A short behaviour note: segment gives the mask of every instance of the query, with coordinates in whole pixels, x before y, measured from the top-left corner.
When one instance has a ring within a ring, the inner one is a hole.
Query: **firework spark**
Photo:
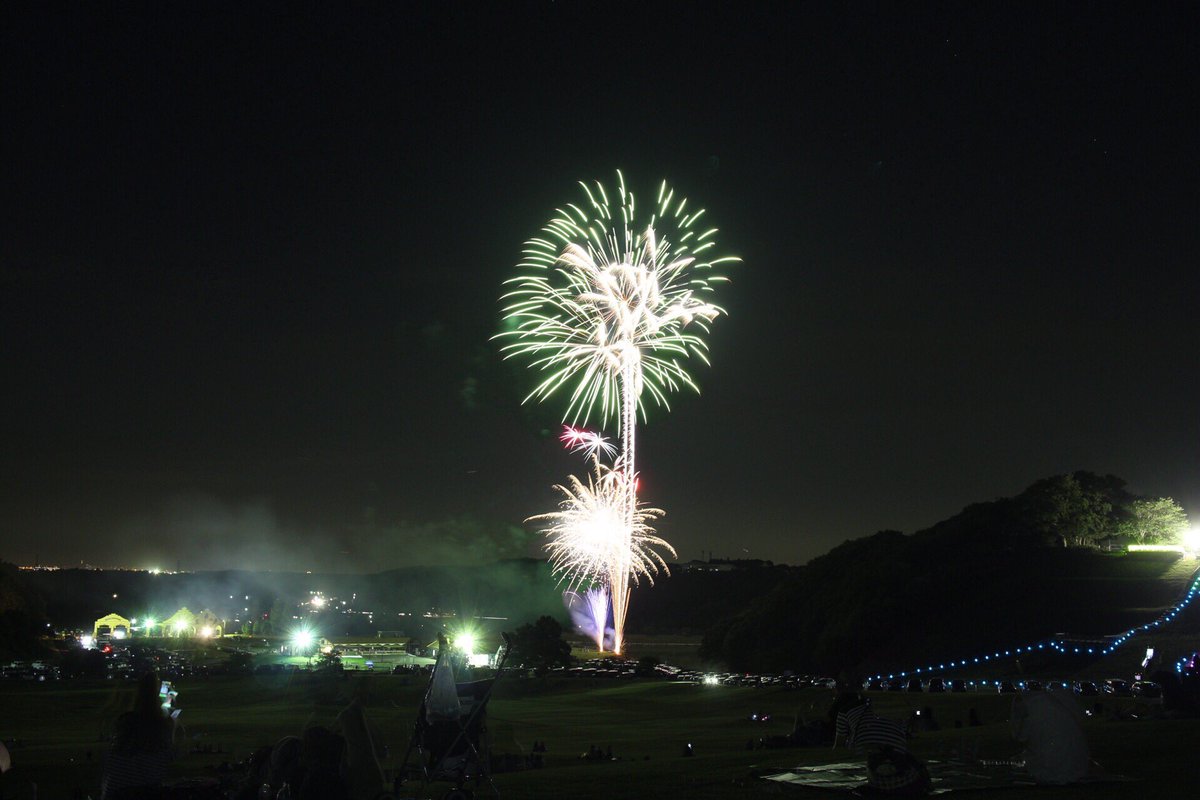
[[[616,448],[601,434],[564,424],[560,440],[573,452],[583,452],[590,457],[598,457],[600,453],[612,457],[616,452]]]
[[[521,275],[506,282],[504,317],[513,328],[499,335],[511,341],[502,347],[505,357],[530,356],[532,368],[547,373],[526,399],[546,400],[565,385],[574,383],[564,417],[583,424],[597,412],[603,422],[616,417],[623,426],[627,422],[622,394],[629,394],[639,407],[643,391],[661,406],[668,407],[667,394],[684,386],[699,390],[683,364],[692,355],[707,364],[707,347],[702,336],[722,309],[710,302],[714,284],[726,281],[717,268],[740,259],[714,256],[716,229],[702,227],[703,209],[692,210],[663,183],[647,218],[639,218],[634,196],[618,171],[617,204],[611,203],[603,184],[582,185],[588,202],[569,205],[543,228],[542,235],[526,242]]]
[[[569,485],[556,486],[562,497],[557,511],[532,517],[527,521],[543,521],[551,524],[541,531],[550,539],[546,545],[555,575],[573,591],[585,584],[603,581],[627,586],[630,579],[636,584],[643,576],[653,585],[653,576],[661,570],[669,574],[666,562],[655,548],[660,548],[675,558],[676,554],[670,544],[656,535],[650,523],[663,515],[662,511],[636,503],[631,526],[626,520],[627,495],[631,489],[624,475],[593,458],[593,470],[585,482],[574,476],[569,477]],[[613,582],[618,573],[624,577],[621,581]]]

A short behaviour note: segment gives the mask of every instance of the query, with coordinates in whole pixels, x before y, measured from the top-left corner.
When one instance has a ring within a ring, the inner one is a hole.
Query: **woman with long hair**
[[[113,743],[105,763],[101,787],[101,800],[123,800],[148,796],[150,791],[162,785],[170,762],[175,756],[174,738],[175,720],[164,707],[160,697],[160,682],[156,672],[150,671],[138,680],[134,708],[118,717]]]

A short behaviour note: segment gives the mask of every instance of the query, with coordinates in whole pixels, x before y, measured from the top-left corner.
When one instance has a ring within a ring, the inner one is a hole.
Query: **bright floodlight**
[[[206,626],[201,629],[200,634],[201,638],[208,638],[212,636],[214,631],[212,627]]]
[[[1184,532],[1182,543],[1187,550],[1193,553],[1200,552],[1200,527],[1193,527]]]
[[[469,656],[474,653],[474,648],[476,643],[474,634],[470,632],[464,631],[455,636],[454,641],[454,645],[461,651],[465,653]]]
[[[307,630],[299,630],[293,634],[292,639],[293,647],[300,650],[304,650],[308,648],[313,644],[314,638],[312,633]]]
[[[120,640],[126,638],[126,632],[122,629],[117,629],[113,631],[112,636],[115,639]]]
[[[318,596],[313,596],[310,601],[311,605],[315,608],[320,608],[324,606],[326,602],[325,598]]]
[[[152,617],[145,620],[144,627],[148,630],[153,628],[156,624],[155,620]]]
[[[178,632],[182,632],[188,626],[184,620],[177,620],[174,624],[174,630]]]
[[[90,648],[94,645],[94,640],[92,635],[85,635],[81,635],[80,642],[83,648]]]

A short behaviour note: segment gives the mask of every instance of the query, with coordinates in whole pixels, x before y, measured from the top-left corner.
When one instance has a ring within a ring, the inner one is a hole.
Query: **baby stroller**
[[[466,785],[472,782],[477,790],[486,781],[494,798],[500,795],[491,779],[490,754],[487,732],[487,706],[494,684],[502,675],[509,648],[509,638],[505,634],[494,676],[489,679],[455,683],[455,665],[461,670],[462,656],[454,651],[443,636],[439,636],[439,654],[426,691],[400,772],[402,780],[419,776],[425,793],[430,792],[430,784],[436,781],[449,781],[454,786],[441,796],[442,800],[470,800],[475,794]]]

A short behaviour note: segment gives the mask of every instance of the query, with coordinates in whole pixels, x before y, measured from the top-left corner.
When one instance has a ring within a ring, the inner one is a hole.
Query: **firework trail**
[[[564,601],[577,629],[585,633],[593,639],[599,652],[603,652],[607,628],[608,608],[608,592],[602,582],[583,592],[564,592]]]

